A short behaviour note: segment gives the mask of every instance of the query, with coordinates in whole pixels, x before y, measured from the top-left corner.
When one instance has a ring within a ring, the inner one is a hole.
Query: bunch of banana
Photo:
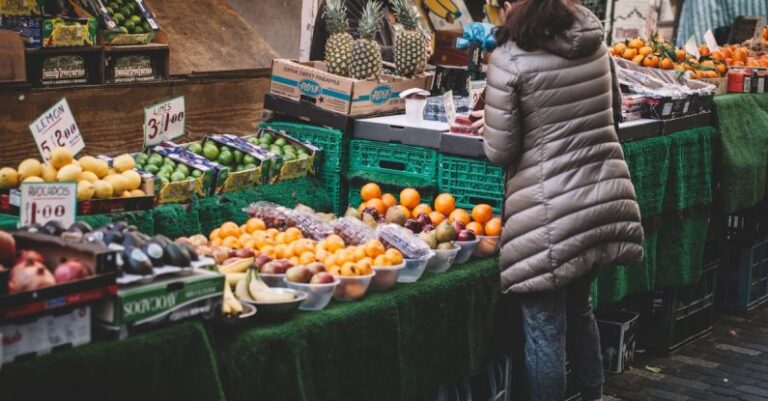
[[[237,299],[232,291],[228,280],[225,284],[223,300],[222,311],[224,315],[238,315],[242,313],[244,309],[241,303]]]
[[[268,286],[261,280],[256,269],[250,268],[244,277],[237,282],[234,293],[237,298],[242,301],[247,301],[263,303],[278,303],[292,301],[295,297],[293,294],[285,293],[272,292]]]
[[[249,266],[255,261],[254,257],[248,257],[244,258],[230,258],[224,261],[218,268],[219,272],[225,275],[233,273],[243,273],[247,271]]]

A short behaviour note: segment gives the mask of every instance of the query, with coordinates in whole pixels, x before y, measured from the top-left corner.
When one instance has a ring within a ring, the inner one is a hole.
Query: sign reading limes
[[[165,141],[175,139],[185,134],[185,98],[182,96],[144,108],[145,117],[144,128],[144,143],[145,147],[159,144]]]
[[[38,224],[42,225],[53,220],[59,221],[63,226],[67,227],[74,223],[76,218],[77,202],[76,204],[77,183],[73,182],[57,182],[55,183],[22,183],[21,188],[20,221],[20,226],[25,226],[33,224]]]
[[[50,158],[51,151],[55,148],[60,147],[68,149],[73,156],[86,147],[77,125],[72,114],[66,98],[62,99],[45,112],[29,126],[31,132],[43,159],[47,162]]]

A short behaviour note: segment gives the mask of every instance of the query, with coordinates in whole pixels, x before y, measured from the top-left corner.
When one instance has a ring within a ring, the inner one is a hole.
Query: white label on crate
[[[72,114],[66,98],[62,99],[45,112],[29,126],[31,132],[43,159],[47,162],[50,158],[50,154],[53,149],[57,147],[67,148],[74,156],[85,147],[84,142],[77,125]]]
[[[185,98],[182,96],[144,108],[145,117],[144,128],[144,146],[146,147],[159,144],[165,141],[169,141],[184,135],[185,131]]]
[[[43,224],[55,220],[61,222],[65,227],[69,226],[75,222],[77,205],[76,203],[77,183],[71,182],[66,182],[62,183],[21,183],[20,227],[32,224]]]
[[[448,121],[447,122],[451,125],[454,123],[456,115],[456,108],[453,99],[453,95],[452,91],[449,91],[443,94],[443,102],[446,115]]]
[[[688,112],[690,105],[690,101],[687,101],[684,103],[683,114],[688,113]]]
[[[758,77],[757,93],[764,93],[765,89],[765,78],[763,77]]]
[[[752,80],[751,76],[747,75],[744,76],[743,93],[750,93],[751,91],[751,80]]]
[[[719,51],[720,49],[718,44],[711,29],[704,34],[704,38],[706,43],[708,47],[712,52]]]
[[[666,116],[671,114],[673,106],[673,103],[671,102],[667,102],[663,107],[662,112],[662,116]]]

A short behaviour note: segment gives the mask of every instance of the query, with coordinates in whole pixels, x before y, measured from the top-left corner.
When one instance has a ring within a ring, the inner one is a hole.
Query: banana
[[[230,274],[226,274],[226,280],[228,287],[232,287],[236,286],[237,282],[245,278],[246,274],[247,273],[228,273]]]
[[[293,294],[287,293],[277,293],[269,291],[265,291],[261,290],[263,291],[256,292],[254,297],[257,302],[268,303],[278,303],[291,301],[295,298]]]
[[[258,276],[255,272],[255,270],[250,270],[247,278],[248,282],[248,289],[249,293],[253,299],[257,299],[257,295],[262,292],[270,289]]]
[[[229,307],[233,312],[234,314],[238,314],[238,315],[242,313],[244,309],[242,305],[238,300],[233,298],[226,301],[225,303],[229,305]]]
[[[244,273],[253,262],[254,260],[253,256],[248,258],[244,258],[234,259],[228,263],[224,265],[219,266],[219,272],[223,274],[238,273]]]
[[[238,282],[235,288],[235,292],[234,293],[236,297],[240,300],[247,301],[252,301],[254,300],[249,293],[247,279],[247,277]]]
[[[223,296],[223,312],[226,314],[239,314],[243,312],[243,308],[241,303],[237,300],[234,294],[231,289],[229,284],[226,283]]]

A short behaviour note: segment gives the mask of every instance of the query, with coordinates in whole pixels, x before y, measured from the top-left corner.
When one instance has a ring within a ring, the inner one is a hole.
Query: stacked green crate
[[[476,205],[483,203],[491,205],[497,214],[501,213],[504,200],[504,176],[503,169],[484,160],[471,159],[441,154],[438,163],[438,188],[441,193],[449,193],[454,196],[458,207],[470,210]]]

